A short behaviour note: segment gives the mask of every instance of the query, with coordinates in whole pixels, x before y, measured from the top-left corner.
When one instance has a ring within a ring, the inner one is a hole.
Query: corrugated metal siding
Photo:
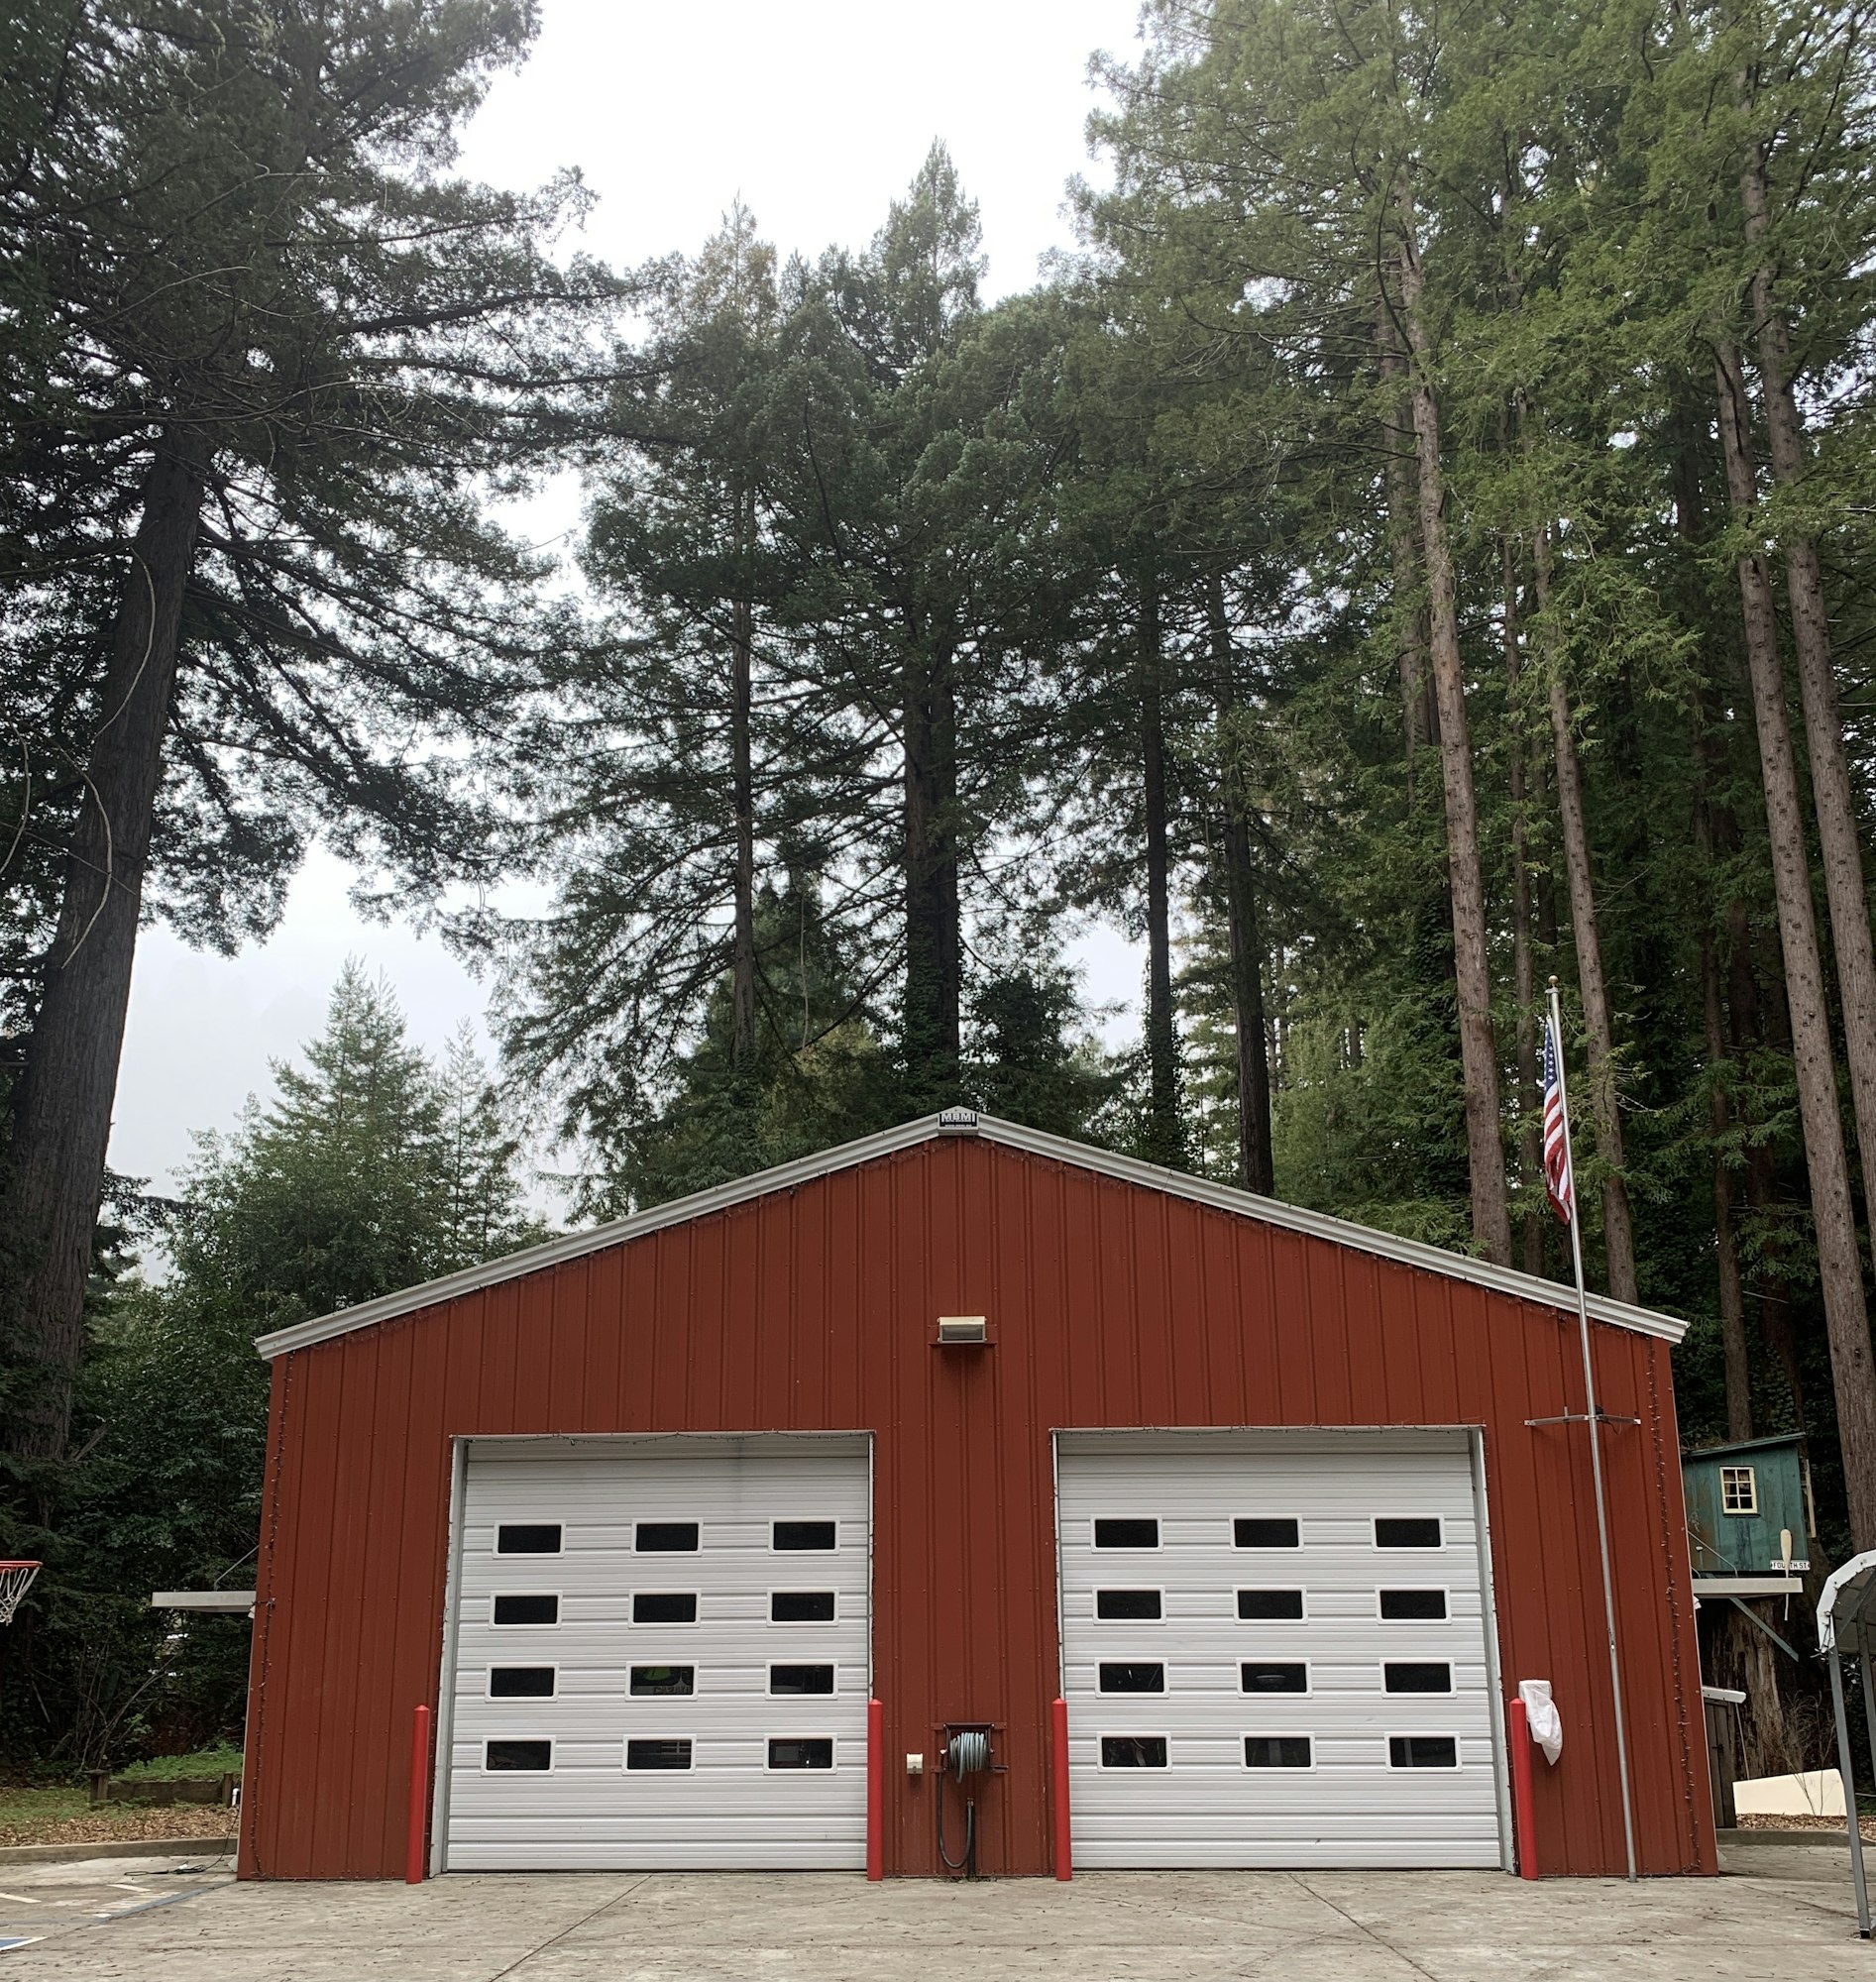
[[[980,1806],[980,1865],[987,1873],[1048,1870],[1047,1712],[1057,1679],[1050,1431],[1107,1425],[1483,1424],[1504,1680],[1550,1678],[1569,1729],[1565,1764],[1537,1772],[1541,1869],[1606,1875],[1623,1862],[1588,1455],[1584,1427],[1524,1423],[1583,1407],[1575,1316],[968,1138],[942,1139],[279,1359],[257,1627],[242,1869],[266,1877],[392,1876],[400,1866],[410,1708],[436,1701],[452,1436],[528,1432],[866,1428],[875,1432],[875,1668],[889,1758],[926,1748],[942,1719],[996,1720],[1008,1769]],[[1642,1866],[1654,1873],[1714,1869],[1667,1345],[1601,1325],[1596,1329],[1600,1402],[1643,1421],[1605,1434]],[[930,1792],[888,1769],[887,1869],[936,1870]],[[939,1351],[929,1343],[937,1314],[993,1315],[995,1347]]]

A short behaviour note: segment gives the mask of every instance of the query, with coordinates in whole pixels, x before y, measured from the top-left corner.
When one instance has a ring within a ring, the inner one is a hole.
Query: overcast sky
[[[1128,55],[1136,47],[1137,0],[948,0],[941,6],[875,0],[717,0],[711,7],[631,0],[542,0],[543,33],[526,68],[497,82],[466,140],[463,168],[481,178],[521,188],[576,165],[600,198],[583,243],[597,257],[623,267],[701,244],[739,195],[783,252],[865,243],[916,171],[935,136],[943,138],[981,209],[991,296],[1029,285],[1044,253],[1072,241],[1063,206],[1065,180],[1086,168],[1087,61],[1096,49]],[[247,1094],[269,1090],[269,1066],[319,1028],[330,986],[349,953],[384,972],[398,994],[419,1043],[438,1046],[466,1016],[480,1023],[487,993],[431,937],[362,923],[349,909],[345,868],[317,853],[294,885],[282,926],[269,941],[230,959],[193,952],[161,928],[145,931],[137,958],[110,1161],[166,1190],[189,1151],[189,1130],[229,1127]],[[1139,992],[1139,959],[1117,936],[1097,932],[1077,947],[1094,997],[1134,1002]],[[544,532],[570,519],[546,506]]]

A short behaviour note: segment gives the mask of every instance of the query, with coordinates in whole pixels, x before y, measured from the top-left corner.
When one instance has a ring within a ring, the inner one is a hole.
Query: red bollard
[[[408,1884],[421,1883],[425,1875],[426,1841],[430,1745],[430,1707],[420,1704],[414,1710],[409,1791],[406,1865],[405,1877]]]
[[[1052,1734],[1054,1860],[1055,1876],[1058,1881],[1069,1881],[1072,1876],[1067,1707],[1064,1699],[1057,1697],[1052,1704]]]
[[[1519,1876],[1528,1880],[1537,1880],[1532,1755],[1525,1703],[1517,1698],[1509,1706],[1507,1735],[1510,1757],[1516,1851]]]
[[[883,1813],[884,1791],[883,1708],[879,1700],[871,1699],[867,1707],[866,1810],[866,1878],[875,1882],[883,1879]]]

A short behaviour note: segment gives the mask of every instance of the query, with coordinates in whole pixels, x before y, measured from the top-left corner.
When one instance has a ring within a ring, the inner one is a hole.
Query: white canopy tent
[[[1858,1662],[1872,1769],[1876,1772],[1876,1696],[1872,1692],[1872,1649],[1876,1649],[1876,1550],[1857,1555],[1832,1574],[1822,1592],[1818,1614],[1819,1643],[1828,1660],[1839,1762],[1846,1802],[1852,1873],[1861,1937],[1870,1938],[1872,1927],[1842,1674],[1842,1659],[1852,1657]]]

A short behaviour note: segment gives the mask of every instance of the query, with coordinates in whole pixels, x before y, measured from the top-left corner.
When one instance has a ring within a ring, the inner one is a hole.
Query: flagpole
[[[1637,1881],[1631,1790],[1619,1662],[1600,1442],[1600,1423],[1595,1383],[1580,1230],[1580,1204],[1572,1146],[1562,1040],[1558,979],[1551,977],[1549,989],[1549,1005],[1566,1158],[1570,1182],[1570,1228],[1582,1353],[1613,1709],[1628,1881]]]

